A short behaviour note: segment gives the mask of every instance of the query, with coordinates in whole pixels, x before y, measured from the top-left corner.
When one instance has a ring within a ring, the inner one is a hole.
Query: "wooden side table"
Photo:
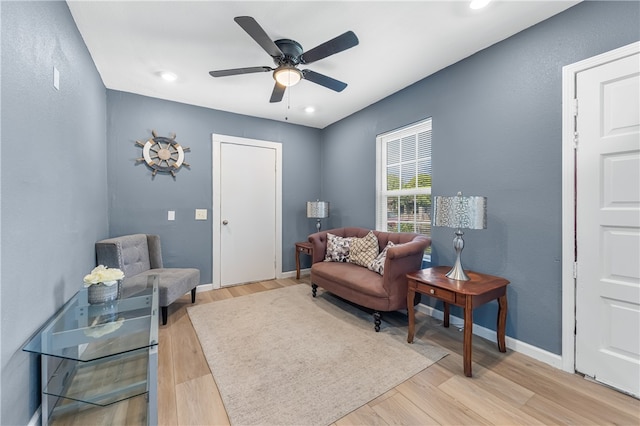
[[[497,298],[499,305],[497,323],[497,344],[500,352],[506,352],[505,336],[506,328],[507,306],[506,287],[510,281],[500,277],[477,273],[472,271],[465,271],[469,277],[470,281],[460,281],[447,278],[445,274],[451,269],[446,266],[439,266],[418,271],[407,275],[408,285],[407,301],[409,322],[408,331],[408,342],[413,343],[415,328],[415,312],[413,303],[416,291],[444,302],[444,327],[449,327],[449,314],[450,304],[464,308],[464,329],[463,356],[464,372],[467,377],[472,377],[472,343],[473,309]]]
[[[295,245],[296,251],[295,255],[296,267],[296,279],[300,279],[300,253],[313,257],[313,248],[311,243],[307,242],[296,242]]]

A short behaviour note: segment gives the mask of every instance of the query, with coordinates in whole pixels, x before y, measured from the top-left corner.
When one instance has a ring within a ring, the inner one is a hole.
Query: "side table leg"
[[[296,263],[296,279],[300,279],[300,252],[299,252],[296,247],[295,259]]]
[[[407,292],[407,301],[408,323],[408,334],[407,343],[413,343],[414,336],[415,330],[415,309],[414,305],[415,291],[410,285]]]
[[[444,313],[443,316],[443,326],[447,329],[450,325],[450,307],[449,303],[445,302],[443,302]]]
[[[468,296],[466,298],[464,310],[464,331],[463,354],[464,375],[468,377],[472,377],[472,338],[473,318],[472,297]]]
[[[41,357],[41,422],[41,426],[48,426],[49,422],[49,416],[50,412],[49,405],[49,395],[44,393],[47,383],[50,378],[48,374],[48,368],[49,356],[42,354]]]
[[[147,397],[147,425],[153,426],[158,425],[158,344],[148,348],[147,384],[148,388]]]
[[[497,326],[497,333],[498,347],[500,352],[506,352],[506,345],[505,341],[506,329],[507,307],[507,297],[505,293],[504,295],[498,298],[498,305],[499,303]]]

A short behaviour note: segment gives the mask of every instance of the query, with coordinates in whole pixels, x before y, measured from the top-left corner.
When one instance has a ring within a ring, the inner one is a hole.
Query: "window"
[[[432,120],[429,118],[418,123],[378,136],[376,140],[377,144],[376,201],[376,229],[381,231],[398,232],[416,232],[430,236],[431,228],[431,183],[432,163],[431,152],[432,130]],[[426,254],[430,253],[431,248],[427,248]]]

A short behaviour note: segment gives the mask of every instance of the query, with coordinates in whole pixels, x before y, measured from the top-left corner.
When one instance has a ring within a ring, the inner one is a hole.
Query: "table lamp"
[[[313,201],[307,202],[307,218],[313,218],[317,219],[316,227],[318,232],[320,232],[321,226],[321,219],[329,217],[329,202],[317,200],[318,201]]]
[[[434,219],[433,226],[444,226],[456,229],[455,236],[453,243],[456,254],[456,260],[454,266],[446,275],[450,279],[465,281],[469,280],[461,265],[461,253],[464,247],[463,233],[462,229],[486,229],[486,197],[476,196],[463,196],[460,191],[456,196],[451,197],[443,196],[438,196],[434,197],[433,204],[434,212],[433,217]]]

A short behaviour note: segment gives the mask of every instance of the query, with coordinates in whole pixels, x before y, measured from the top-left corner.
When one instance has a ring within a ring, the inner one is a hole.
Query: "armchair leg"
[[[373,314],[375,327],[375,331],[378,332],[380,331],[381,320],[382,316],[380,312],[376,311]]]
[[[315,299],[317,292],[318,285],[317,287],[317,285],[312,283],[312,295]]]
[[[195,303],[196,295],[196,288],[198,287],[196,287],[191,290],[191,303]]]
[[[167,321],[168,312],[168,308],[167,306],[163,306],[162,308],[161,306],[162,324],[162,325],[166,325]]]

